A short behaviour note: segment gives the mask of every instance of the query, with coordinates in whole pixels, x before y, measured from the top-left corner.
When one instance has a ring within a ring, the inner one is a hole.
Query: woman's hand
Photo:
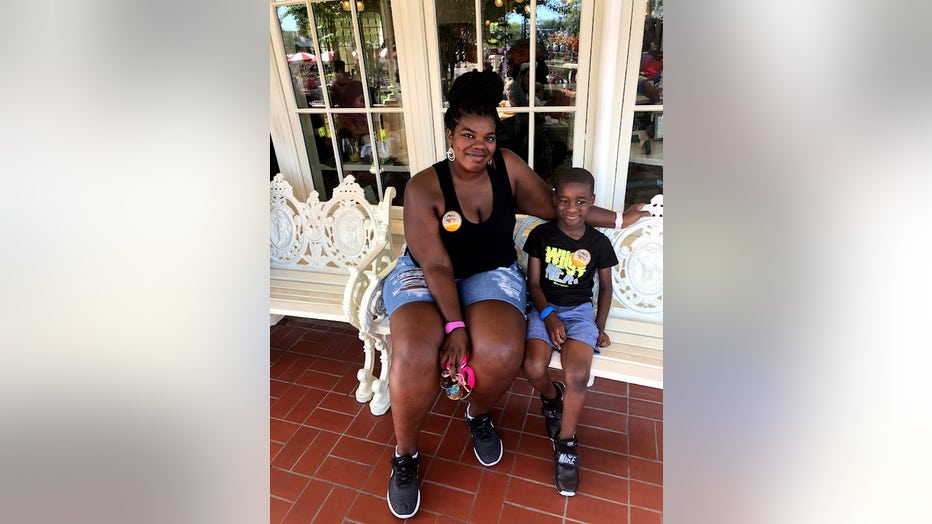
[[[566,340],[566,336],[565,327],[563,323],[555,313],[551,313],[545,317],[544,322],[552,342],[558,349],[562,349],[562,345]]]
[[[446,335],[440,348],[439,361],[439,365],[441,369],[449,369],[452,376],[455,376],[460,373],[460,367],[463,362],[464,358],[468,358],[471,352],[471,340],[466,327],[454,329],[451,333]]]

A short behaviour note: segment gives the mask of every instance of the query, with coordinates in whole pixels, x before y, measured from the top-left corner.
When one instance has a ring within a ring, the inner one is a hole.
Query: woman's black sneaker
[[[419,510],[420,497],[419,484],[417,479],[419,458],[409,455],[395,456],[391,459],[392,469],[387,496],[389,508],[393,515],[401,519],[411,518]]]

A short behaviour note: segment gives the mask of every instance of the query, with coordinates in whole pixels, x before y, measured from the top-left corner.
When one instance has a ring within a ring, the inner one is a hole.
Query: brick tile
[[[587,393],[584,405],[584,414],[586,408],[590,408],[618,413],[627,413],[627,398],[623,396],[613,395],[591,389]]]
[[[320,358],[317,362],[314,368],[316,371],[341,377],[346,374],[355,371],[356,366],[346,362],[325,358]]]
[[[287,421],[300,424],[304,422],[308,417],[318,406],[325,395],[323,391],[311,388],[308,388],[304,396],[283,418]]]
[[[620,453],[613,453],[598,449],[585,448],[581,443],[581,467],[584,469],[589,469],[617,476],[626,476],[628,469],[628,455]]]
[[[552,451],[549,456],[533,457],[526,455],[517,455],[512,473],[514,477],[545,484],[553,483],[554,464],[553,455]]]
[[[289,350],[296,353],[312,355],[317,356],[330,345],[328,341],[316,336],[312,338],[303,338],[294,343]]]
[[[510,389],[510,392],[517,395],[523,395],[527,396],[534,395],[538,395],[533,390],[533,388],[527,380],[522,378],[519,378],[514,381]]]
[[[630,475],[631,479],[659,485],[663,485],[663,466],[662,462],[651,461],[635,457],[631,457],[629,461]]]
[[[289,422],[276,419],[270,419],[270,439],[276,442],[285,443],[292,437],[299,427],[299,425],[294,423]]]
[[[659,458],[656,450],[656,439],[654,429],[654,422],[650,420],[638,417],[629,417],[629,441],[630,455],[652,460],[656,460]]]
[[[273,496],[292,502],[298,497],[310,480],[306,477],[301,476],[273,467],[270,471],[270,491]]]
[[[284,419],[285,415],[302,399],[307,392],[308,388],[293,385],[276,401],[270,406],[270,418]]]
[[[662,524],[662,513],[648,510],[636,507],[630,507],[630,512],[631,518],[630,520],[631,524]]]
[[[507,475],[499,474],[487,469],[483,471],[480,484],[475,493],[475,499],[477,502],[473,507],[468,520],[471,522],[497,522],[501,513],[501,508],[504,502],[509,480]]]
[[[283,521],[285,523],[305,524],[314,521],[314,517],[317,513],[321,505],[327,497],[333,488],[328,484],[312,479],[302,493],[295,502],[292,508]]]
[[[312,443],[308,446],[304,454],[298,460],[291,469],[295,472],[310,476],[314,476],[332,450],[339,438],[339,435],[328,432],[320,432]]]
[[[447,487],[460,489],[474,493],[478,487],[483,473],[484,468],[476,463],[476,466],[466,463],[449,461],[440,459],[434,459],[431,463],[428,474],[431,479]]]
[[[352,490],[339,486],[335,486],[321,507],[314,522],[329,523],[334,523],[343,522],[344,517],[348,512],[356,500],[358,493]]]
[[[513,477],[510,483],[506,496],[506,502],[526,507],[533,508],[543,512],[559,515],[563,515],[565,503],[565,497],[559,495],[552,484],[544,485]]]
[[[658,402],[663,403],[663,389],[654,388],[635,384],[629,384],[629,397]]]
[[[270,335],[270,346],[278,349],[287,350],[305,334],[306,330],[301,328],[297,328],[289,325],[282,325],[280,324],[272,327]]]
[[[353,419],[353,417],[349,415],[323,409],[318,407],[310,415],[303,424],[313,427],[342,434],[349,426]]]
[[[362,410],[360,414],[356,416],[350,425],[344,433],[346,435],[356,437],[362,439],[367,439],[369,434],[378,422],[378,418],[374,416],[367,408]]]
[[[386,414],[376,417],[378,419],[368,435],[368,439],[377,442],[388,444],[395,444],[393,420],[390,413],[386,413]]]
[[[661,462],[663,459],[663,423],[658,421],[659,422],[655,422],[655,428],[657,439],[658,453],[658,457]]]
[[[600,472],[590,470],[583,467],[580,472],[580,481],[578,492],[585,495],[604,499],[621,504],[628,504],[628,479],[623,476],[619,476],[611,475]],[[582,457],[584,462],[586,457]]]
[[[597,427],[583,426],[577,427],[577,435],[582,449],[589,448],[595,448],[610,452],[623,453],[627,453],[627,435],[617,432],[604,430]]]
[[[272,379],[274,380],[270,380],[270,396],[276,399],[280,398],[289,387],[291,383],[276,380]]]
[[[381,444],[365,440],[343,436],[332,449],[331,455],[337,457],[357,462],[368,464],[376,464],[383,454],[391,449]]]
[[[422,432],[433,433],[438,435],[442,435],[446,433],[447,429],[451,422],[450,417],[444,416],[429,412],[422,427]]]
[[[395,523],[400,522],[391,513],[388,507],[384,489],[380,496],[371,495],[366,493],[359,494],[346,516],[350,521],[364,523]]]
[[[285,353],[273,363],[270,366],[270,379],[279,379],[280,375],[283,373],[300,357],[294,354],[289,353]]]
[[[523,429],[524,423],[529,411],[530,398],[516,395],[506,395],[506,401],[502,416],[499,423],[499,427],[520,431]]]
[[[346,396],[350,396],[355,400],[355,392],[360,384],[355,372],[355,371],[342,376],[331,388],[331,391]],[[358,369],[362,366],[356,366],[352,369]]]
[[[318,435],[319,431],[317,430],[305,427],[300,427],[296,433],[286,442],[283,448],[271,463],[274,466],[287,470],[291,470],[297,461],[298,461]]]
[[[595,377],[595,382],[593,387],[602,392],[621,396],[628,397],[628,390],[629,384],[625,382],[611,380],[599,377]]]
[[[278,453],[284,446],[283,444],[275,442],[270,442],[270,446],[269,457],[271,463],[274,459]]]
[[[293,382],[312,366],[316,359],[314,358],[299,356],[294,360],[290,366],[276,377],[277,379],[288,382]]]
[[[662,487],[631,480],[630,485],[630,502],[631,506],[637,506],[642,508],[660,512],[663,508],[663,492]]]
[[[292,509],[292,503],[273,497],[270,500],[270,524],[279,524],[287,513]]]
[[[339,378],[328,374],[322,373],[312,369],[308,369],[301,374],[295,381],[298,384],[323,390],[328,391],[336,384]]]
[[[444,515],[467,515],[471,512],[473,503],[473,497],[465,495],[462,491],[457,490],[435,483],[429,482],[425,482],[420,485],[421,493],[421,510],[425,510]]]
[[[332,393],[327,393],[320,403],[320,407],[350,415],[354,417],[360,412],[365,405],[357,401],[354,396],[349,396],[344,394]]]
[[[436,451],[436,457],[445,459],[457,462],[464,458],[468,447],[469,460],[475,460],[472,450],[471,440],[464,422],[453,421],[454,426],[449,429],[440,443]]]
[[[368,479],[372,469],[371,465],[352,462],[344,459],[331,456],[325,459],[324,462],[316,472],[315,477],[335,484],[345,486],[354,489],[361,489]]]
[[[275,349],[271,349],[270,347],[270,365],[275,363],[280,357],[286,353],[286,351],[285,350]]]
[[[543,436],[543,423],[541,418],[540,426],[540,432],[530,435],[526,433],[522,435],[517,451],[518,453],[528,455],[532,457],[541,458],[553,457],[553,445],[551,440],[547,437]]]
[[[557,516],[543,513],[535,510],[506,503],[502,506],[500,522],[507,523],[524,523],[545,524],[550,523],[559,524],[563,522],[562,518]],[[553,495],[562,499],[563,498],[554,491]]]
[[[429,433],[421,433],[418,440],[418,446],[419,452],[429,456],[436,456],[438,448],[443,439],[443,436]],[[393,443],[389,449],[393,452],[395,447]]]
[[[629,399],[629,413],[633,416],[639,416],[656,420],[662,420],[663,416],[663,405],[657,402],[641,400],[632,398],[633,399]]]
[[[628,429],[627,422],[628,417],[624,412],[609,411],[598,409],[584,407],[579,419],[578,425],[605,429],[626,434]]]
[[[431,410],[432,413],[457,418],[462,418],[462,410],[458,410],[461,403],[450,400],[444,395],[438,394],[437,398]],[[439,384],[438,386],[438,392],[439,390]]]
[[[586,522],[590,524],[624,524],[628,522],[628,506],[624,504],[618,504],[591,497],[581,493],[577,493],[577,495],[568,499],[566,514],[567,518]]]

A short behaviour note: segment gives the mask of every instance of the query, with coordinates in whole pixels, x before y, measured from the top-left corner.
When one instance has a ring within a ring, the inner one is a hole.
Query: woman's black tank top
[[[498,167],[488,166],[489,179],[492,185],[493,207],[490,215],[483,223],[473,223],[466,220],[457,198],[448,162],[444,160],[434,164],[444,199],[445,208],[441,218],[440,237],[451,260],[455,278],[463,278],[482,272],[509,266],[517,260],[517,256],[513,238],[513,232],[516,222],[513,196],[503,157],[500,152],[495,152],[495,163]]]

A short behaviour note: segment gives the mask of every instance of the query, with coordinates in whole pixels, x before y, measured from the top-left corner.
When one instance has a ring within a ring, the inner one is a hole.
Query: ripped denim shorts
[[[517,261],[509,267],[502,267],[456,280],[460,303],[464,307],[483,300],[500,300],[511,304],[524,315],[527,303],[527,291],[525,277]],[[421,268],[417,267],[409,255],[401,255],[397,261],[395,268],[386,278],[383,285],[383,300],[389,317],[399,307],[407,303],[420,301],[435,302],[428,289]]]

